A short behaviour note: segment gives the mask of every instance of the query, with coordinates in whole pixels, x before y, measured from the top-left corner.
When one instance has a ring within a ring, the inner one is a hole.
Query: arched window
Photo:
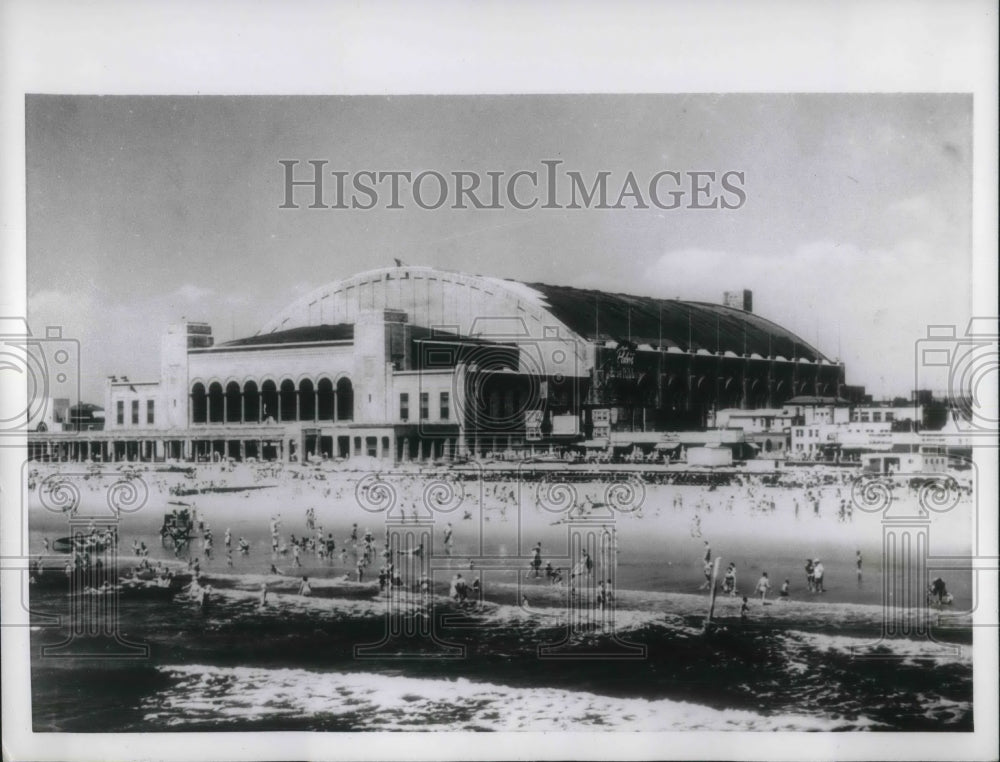
[[[296,398],[296,390],[294,382],[288,378],[281,382],[280,391],[280,421],[293,421],[297,420]]]
[[[193,424],[202,424],[207,422],[207,396],[205,386],[201,383],[196,383],[192,388],[190,396],[191,406],[191,419]]]
[[[209,386],[208,393],[208,410],[209,412],[208,419],[210,423],[222,423],[224,416],[224,397],[222,385],[218,382],[214,382]]]
[[[229,423],[241,423],[242,403],[240,385],[236,381],[232,381],[227,384],[225,391],[225,409],[226,421]]]
[[[250,423],[255,423],[260,421],[260,393],[256,382],[251,380],[245,384],[243,392],[243,421]]]
[[[321,378],[317,385],[317,416],[319,421],[332,421],[334,413],[334,397],[333,384],[331,380],[327,378]]]
[[[300,419],[304,421],[311,421],[315,420],[316,408],[316,401],[315,388],[313,382],[309,379],[304,379],[300,382],[299,391]]]
[[[271,418],[273,420],[278,420],[278,396],[277,387],[274,381],[267,380],[261,386],[261,393],[263,408],[263,419]]]
[[[337,393],[337,418],[341,421],[348,421],[353,420],[353,386],[351,380],[345,377],[340,379],[337,383],[336,391]]]

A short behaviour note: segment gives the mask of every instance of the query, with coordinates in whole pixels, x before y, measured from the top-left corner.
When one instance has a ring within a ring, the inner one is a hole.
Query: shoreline
[[[76,491],[79,520],[103,516],[119,523],[119,557],[124,564],[130,556],[128,543],[145,542],[152,560],[171,560],[174,554],[160,542],[159,531],[165,514],[186,507],[210,524],[215,536],[212,560],[203,557],[203,535],[196,531],[187,552],[200,558],[204,572],[264,573],[272,563],[292,570],[293,554],[271,554],[267,516],[279,519],[282,544],[292,536],[313,538],[304,516],[314,510],[316,525],[336,541],[334,556],[324,560],[305,548],[297,572],[318,578],[355,572],[356,549],[348,536],[353,522],[358,530],[373,528],[377,546],[382,547],[384,525],[402,532],[429,531],[434,568],[438,574],[475,566],[528,567],[529,549],[540,540],[545,560],[566,572],[576,561],[570,551],[575,533],[612,528],[621,551],[615,556],[619,589],[685,594],[700,592],[704,543],[710,541],[714,556],[737,564],[738,588],[748,595],[762,571],[769,571],[775,597],[785,577],[791,580],[792,598],[807,601],[802,559],[822,557],[827,570],[828,602],[878,605],[881,601],[881,516],[857,509],[845,516],[841,507],[852,498],[842,473],[818,468],[804,488],[798,484],[803,472],[791,471],[792,484],[765,474],[744,473],[708,488],[698,483],[651,484],[644,481],[617,481],[617,475],[577,471],[579,481],[511,481],[499,470],[497,480],[458,480],[451,468],[391,473],[380,483],[370,471],[358,471],[210,465],[193,470],[171,468],[138,471],[143,487],[120,477],[131,469],[83,472],[59,468],[36,472],[29,498],[27,547],[33,558],[43,551],[43,538],[54,541],[69,533],[69,516],[45,505],[44,484],[56,473]],[[967,515],[936,518],[934,552],[965,553],[972,525]],[[946,579],[959,610],[971,603],[971,574]],[[117,517],[107,507],[113,489],[124,491],[136,486],[134,502]],[[855,578],[855,550],[864,552],[864,584]],[[233,568],[227,567],[223,533],[232,532]],[[917,503],[915,492],[904,487],[896,490],[900,504]],[[446,526],[454,527],[454,548],[439,546]],[[237,538],[247,538],[248,555],[237,554]],[[378,559],[365,576],[376,577]],[[975,507],[961,502],[959,508],[967,514]],[[441,511],[417,511],[429,504]]]

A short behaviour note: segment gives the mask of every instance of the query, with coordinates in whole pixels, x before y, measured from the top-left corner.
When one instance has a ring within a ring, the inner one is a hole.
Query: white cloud
[[[865,384],[873,394],[906,395],[914,382],[914,341],[924,336],[929,323],[964,322],[969,314],[967,269],[956,268],[946,255],[921,241],[909,240],[892,249],[863,249],[853,244],[833,241],[813,241],[801,245],[781,257],[738,254],[714,250],[684,249],[665,252],[655,263],[639,274],[646,294],[721,302],[723,291],[750,287],[754,293],[754,311],[792,330],[830,356],[841,355],[847,366],[848,382]]]
[[[214,294],[214,289],[199,286],[195,284],[188,283],[181,286],[173,292],[173,296],[192,302],[198,302]]]

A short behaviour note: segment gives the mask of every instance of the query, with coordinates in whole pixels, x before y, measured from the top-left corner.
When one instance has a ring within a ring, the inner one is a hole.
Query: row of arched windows
[[[260,384],[252,380],[245,382],[242,386],[234,380],[224,386],[219,382],[212,382],[206,387],[202,382],[195,382],[190,391],[191,424],[218,423],[258,423],[270,420],[277,422],[299,421],[314,422],[353,421],[353,385],[349,378],[343,377],[335,383],[325,377],[316,382],[307,378],[300,381],[298,387],[290,378],[277,383],[269,379]]]

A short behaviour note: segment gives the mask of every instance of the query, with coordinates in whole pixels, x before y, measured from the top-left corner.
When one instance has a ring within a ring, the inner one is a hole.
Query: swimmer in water
[[[263,582],[261,587],[258,604],[261,609],[267,605],[267,598],[268,590],[267,583]]]
[[[303,576],[299,588],[299,595],[307,597],[311,595],[311,587],[308,580],[308,576]]]
[[[744,595],[742,602],[740,613],[741,623],[745,624],[748,620],[749,608],[748,602],[748,598]]]
[[[788,601],[790,593],[789,589],[790,587],[790,582],[787,578],[782,585],[781,589],[779,594],[780,596],[779,600]]]

